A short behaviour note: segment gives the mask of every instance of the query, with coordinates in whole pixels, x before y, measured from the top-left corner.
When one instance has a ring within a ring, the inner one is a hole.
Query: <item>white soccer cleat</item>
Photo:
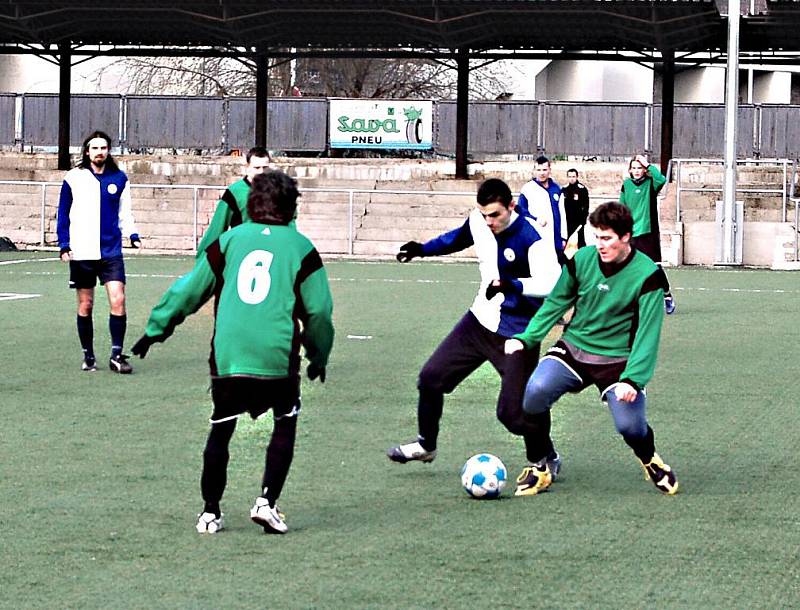
[[[288,531],[288,527],[285,522],[282,515],[277,507],[270,507],[267,499],[263,497],[257,497],[254,505],[251,509],[250,514],[251,520],[255,523],[263,527],[266,533],[284,534]]]
[[[223,513],[218,518],[214,513],[204,512],[198,515],[198,520],[196,526],[197,532],[203,534],[216,534],[224,528],[223,519]]]

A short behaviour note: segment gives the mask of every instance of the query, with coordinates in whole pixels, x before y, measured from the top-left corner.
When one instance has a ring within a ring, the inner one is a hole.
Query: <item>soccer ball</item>
[[[479,499],[489,499],[499,497],[505,487],[508,477],[506,467],[498,457],[488,453],[480,453],[469,458],[462,468],[461,473],[461,479],[464,490],[472,497]]]

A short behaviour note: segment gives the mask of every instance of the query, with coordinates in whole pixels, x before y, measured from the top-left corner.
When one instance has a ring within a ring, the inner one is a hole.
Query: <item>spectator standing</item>
[[[586,246],[585,231],[585,227],[589,212],[589,192],[585,185],[578,180],[578,169],[572,168],[567,171],[568,184],[563,190],[564,207],[567,227],[566,232],[569,239],[577,230],[577,242],[578,248]]]

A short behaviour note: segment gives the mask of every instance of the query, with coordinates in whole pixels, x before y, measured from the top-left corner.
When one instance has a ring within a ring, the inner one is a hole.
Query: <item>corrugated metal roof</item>
[[[400,48],[445,49],[466,46],[474,49],[609,50],[660,50],[695,51],[726,48],[726,20],[720,16],[719,0],[245,0],[178,0],[159,2],[148,0],[95,0],[85,4],[52,0],[7,1],[0,4],[0,44],[52,44],[69,41],[74,44],[250,46],[269,48]],[[757,17],[742,20],[742,48],[800,48],[796,34],[800,21],[800,3],[784,0],[757,0],[763,10]]]

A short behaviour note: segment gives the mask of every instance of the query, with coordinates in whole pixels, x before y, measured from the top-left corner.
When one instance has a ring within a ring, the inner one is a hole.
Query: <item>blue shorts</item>
[[[123,258],[122,255],[98,260],[70,260],[70,270],[69,287],[76,289],[94,288],[99,278],[101,286],[110,281],[119,281],[124,284],[126,280]]]

